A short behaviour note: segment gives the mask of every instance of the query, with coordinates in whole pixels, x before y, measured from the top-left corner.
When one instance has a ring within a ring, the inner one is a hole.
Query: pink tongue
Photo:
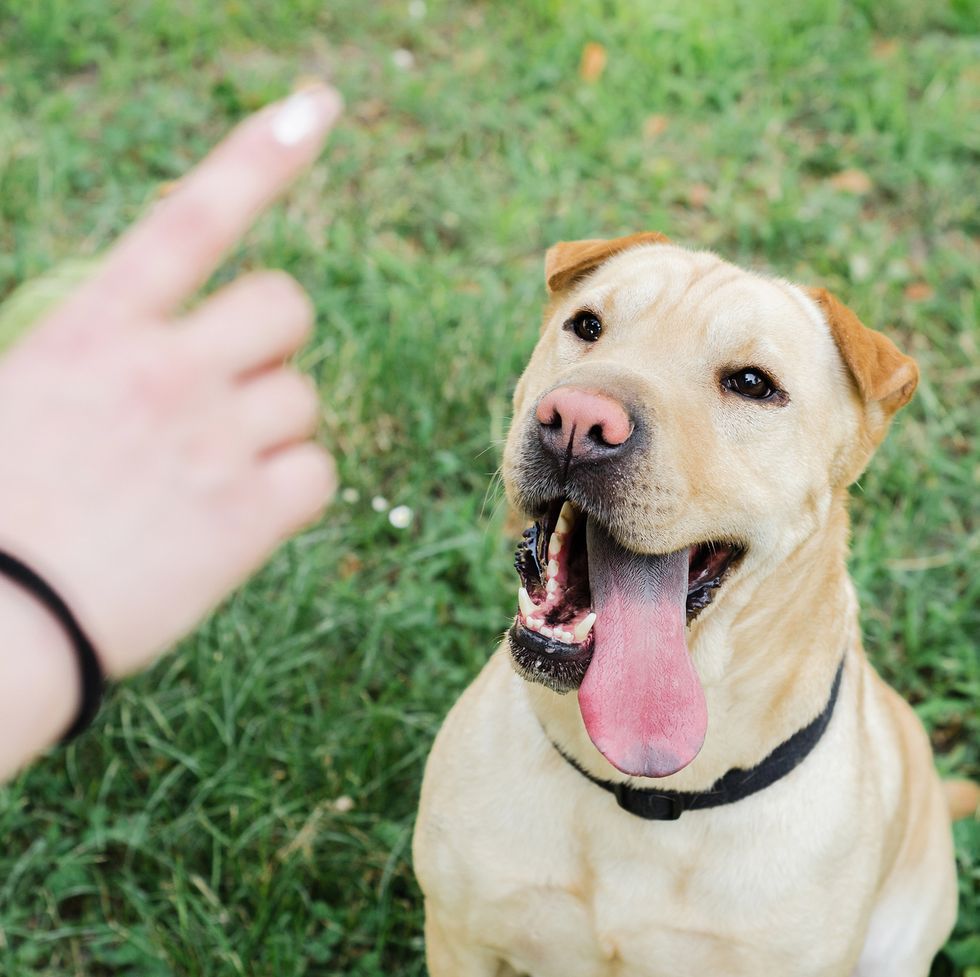
[[[620,771],[634,776],[665,777],[683,768],[699,753],[708,726],[704,695],[685,643],[686,603],[689,559],[687,548],[667,555],[637,555],[624,549],[590,518],[587,525],[589,576],[596,620],[594,626],[594,652],[578,694],[581,712],[588,734],[599,751]]]

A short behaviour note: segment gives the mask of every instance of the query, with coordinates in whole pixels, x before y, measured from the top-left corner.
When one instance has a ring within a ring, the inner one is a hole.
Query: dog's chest
[[[736,973],[735,959],[730,941],[697,927],[687,905],[682,882],[665,875],[637,880],[627,867],[614,886],[583,874],[579,879],[551,885],[531,885],[512,891],[488,908],[504,958],[517,973],[541,977],[673,977],[680,973]],[[672,920],[670,924],[653,921]]]
[[[537,777],[533,786],[515,783],[513,795],[528,803],[519,825],[483,821],[479,854],[468,844],[468,882],[461,893],[478,944],[492,947],[516,974],[534,977],[670,977],[701,973],[751,977],[766,973],[793,973],[802,977],[843,973],[854,951],[864,903],[862,880],[872,875],[863,856],[846,843],[840,850],[815,844],[801,807],[819,808],[811,796],[791,817],[772,817],[768,805],[752,804],[700,817],[688,815],[676,822],[648,822],[619,811],[611,797],[585,783],[558,791],[546,778]],[[842,919],[855,923],[854,933],[840,925]],[[826,822],[833,819],[822,809],[815,814]]]
[[[481,913],[485,939],[497,948],[516,973],[540,977],[675,977],[682,973],[759,974],[775,963],[769,913],[740,906],[732,888],[737,873],[730,867],[720,873],[698,864],[694,837],[663,846],[652,844],[641,854],[620,840],[599,837],[579,848],[574,859],[551,853],[544,838],[535,849],[542,861],[525,859],[526,874],[515,862],[500,876]]]

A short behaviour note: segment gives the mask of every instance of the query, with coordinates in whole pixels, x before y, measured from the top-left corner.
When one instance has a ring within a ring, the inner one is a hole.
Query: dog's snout
[[[634,426],[624,405],[607,394],[572,386],[562,386],[551,391],[539,402],[536,413],[541,441],[545,448],[556,456],[578,460],[598,460],[620,454],[633,434]]]

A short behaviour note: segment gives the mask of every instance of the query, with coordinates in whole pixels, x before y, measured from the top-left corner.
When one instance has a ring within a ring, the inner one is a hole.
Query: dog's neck
[[[682,791],[706,790],[730,768],[750,768],[825,708],[839,662],[846,649],[860,648],[856,598],[846,570],[847,534],[846,492],[832,503],[827,519],[779,564],[731,584],[731,590],[690,630],[690,649],[704,686],[709,716],[708,733],[699,755],[681,772],[661,779],[636,782]],[[531,705],[548,737],[592,775],[609,780],[625,779],[596,751],[585,730],[575,693],[560,696],[540,686],[523,683]]]

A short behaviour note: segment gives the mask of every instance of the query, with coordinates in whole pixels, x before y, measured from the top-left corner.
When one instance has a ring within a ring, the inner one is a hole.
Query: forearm
[[[60,623],[33,595],[5,577],[0,576],[0,780],[6,780],[34,756],[53,743],[67,730],[79,707],[80,690],[78,666],[68,638]]]

